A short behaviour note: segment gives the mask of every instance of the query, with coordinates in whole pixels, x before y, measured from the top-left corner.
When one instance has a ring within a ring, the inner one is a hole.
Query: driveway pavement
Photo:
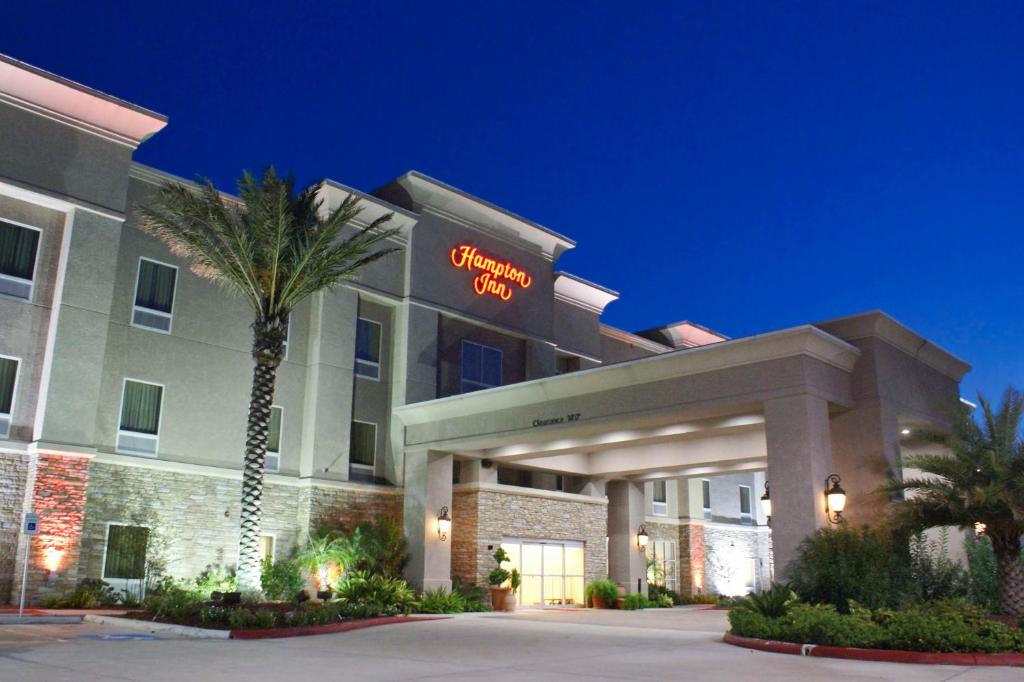
[[[640,612],[586,611],[521,611],[515,614],[466,614],[452,619],[385,626],[332,635],[260,641],[195,640],[176,638],[141,640],[115,638],[139,633],[112,625],[24,625],[0,627],[0,682],[51,682],[109,680],[159,682],[167,680],[278,680],[289,682],[324,680],[526,680],[537,682],[552,680],[730,680],[897,680],[904,682],[948,680],[1024,680],[1021,668],[975,668],[872,663],[809,658],[749,651],[723,644],[719,639],[726,626],[725,612],[681,608]]]

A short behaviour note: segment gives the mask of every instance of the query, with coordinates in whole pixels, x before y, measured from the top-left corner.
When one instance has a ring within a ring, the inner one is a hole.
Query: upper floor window
[[[702,507],[705,512],[711,512],[711,498],[710,481],[707,479],[702,479]]]
[[[168,333],[170,333],[177,267],[140,257],[132,319],[133,325]]]
[[[465,340],[462,343],[461,376],[461,392],[465,393],[492,387],[500,386],[502,382],[502,354],[500,350]]]
[[[751,489],[749,486],[741,485],[739,487],[740,501],[740,518],[747,519],[751,518]]]
[[[30,299],[32,294],[33,280],[36,263],[40,230],[34,228],[5,221],[0,221],[0,293],[20,298]]]
[[[119,428],[117,440],[117,451],[128,454],[153,455],[157,454],[163,389],[161,385],[126,379],[124,383]]]
[[[17,375],[19,365],[19,361],[14,358],[0,356],[0,437],[6,438],[9,434],[12,418]]]
[[[653,488],[653,514],[661,516],[667,515],[667,481],[663,480],[654,481]]]
[[[372,320],[359,318],[357,322],[356,351],[355,374],[359,376],[376,380],[380,379],[380,358],[382,325]]]
[[[374,468],[376,444],[376,424],[372,423],[353,420],[351,426],[349,460],[351,478],[353,472],[360,474],[362,478],[371,477]]]
[[[280,463],[282,432],[283,408],[278,406],[272,406],[265,460],[265,470],[271,472],[277,472],[280,468]]]
[[[556,370],[557,374],[565,374],[581,370],[581,360],[578,356],[560,355],[556,359]]]

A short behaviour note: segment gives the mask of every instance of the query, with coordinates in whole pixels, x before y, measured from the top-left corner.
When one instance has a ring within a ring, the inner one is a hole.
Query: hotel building
[[[885,511],[875,487],[901,471],[901,456],[920,428],[941,426],[944,405],[956,402],[967,364],[879,311],[732,339],[688,321],[632,333],[602,323],[602,313],[618,293],[557,269],[558,258],[576,245],[570,238],[421,173],[409,172],[371,193],[326,180],[319,191],[328,209],[354,194],[363,200],[365,221],[391,213],[398,251],[365,269],[356,280],[302,302],[291,317],[285,360],[279,370],[263,501],[263,552],[285,555],[314,528],[388,515],[401,522],[409,545],[408,579],[418,587],[484,582],[495,547],[506,546],[524,577],[521,604],[580,604],[585,582],[608,575],[631,591],[643,590],[649,576],[682,592],[743,593],[782,573],[803,537],[826,524],[825,478],[837,473],[848,495],[845,516],[853,522],[872,521]],[[133,149],[167,125],[164,116],[0,56],[0,602],[17,598],[27,545],[29,599],[65,592],[82,578],[102,578],[116,586],[136,585],[148,572],[192,577],[209,565],[236,563],[241,469],[251,369],[251,312],[245,303],[195,275],[158,240],[140,231],[138,211],[160,183],[178,179],[132,161]],[[36,537],[21,533],[23,512],[41,515]],[[759,502],[770,483],[771,526]],[[685,314],[666,296],[666,317]],[[439,533],[438,517],[450,516],[451,532]]]

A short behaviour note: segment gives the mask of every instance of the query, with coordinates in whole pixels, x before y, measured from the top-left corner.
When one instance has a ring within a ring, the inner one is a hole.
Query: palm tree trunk
[[[997,565],[997,581],[1000,597],[1000,609],[1003,614],[1018,616],[1024,616],[1024,570],[1020,558],[1021,552],[1018,538],[1013,538],[1011,542],[1001,543],[993,542]]]
[[[261,569],[259,561],[259,546],[262,512],[262,496],[266,453],[277,368],[283,353],[282,332],[266,328],[270,325],[256,323],[254,327],[253,354],[255,361],[248,417],[242,484],[239,547],[239,557],[237,571],[238,588],[242,591],[259,591],[261,587]]]

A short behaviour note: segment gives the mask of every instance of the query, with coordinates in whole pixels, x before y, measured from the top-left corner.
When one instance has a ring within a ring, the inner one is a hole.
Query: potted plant
[[[510,571],[502,567],[502,563],[509,561],[509,556],[503,548],[499,547],[492,557],[499,565],[488,574],[488,582],[490,586],[492,608],[496,611],[510,611],[515,609],[515,600],[513,589],[518,588],[520,581],[519,572],[514,569]],[[508,588],[504,585],[509,582]],[[515,580],[513,585],[513,576]]]
[[[613,608],[619,597],[619,586],[610,579],[604,578],[595,580],[588,584],[585,589],[585,596],[586,600],[594,608],[604,609]]]

